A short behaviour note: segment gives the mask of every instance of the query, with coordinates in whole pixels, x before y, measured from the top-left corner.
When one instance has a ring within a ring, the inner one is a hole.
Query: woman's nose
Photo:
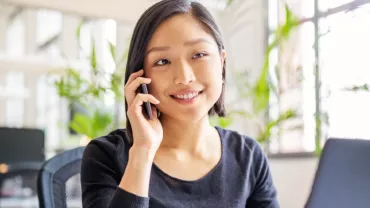
[[[180,62],[176,67],[173,71],[174,71],[174,80],[175,84],[182,84],[186,85],[196,80],[195,75],[193,69],[189,63],[185,61]]]

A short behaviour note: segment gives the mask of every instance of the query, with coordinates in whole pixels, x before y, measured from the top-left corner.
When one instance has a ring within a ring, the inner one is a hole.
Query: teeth
[[[174,97],[181,99],[191,99],[198,95],[200,93],[196,92],[191,93],[182,95],[174,95]]]

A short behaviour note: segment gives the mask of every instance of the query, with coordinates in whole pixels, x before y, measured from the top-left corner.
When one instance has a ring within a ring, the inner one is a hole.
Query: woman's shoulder
[[[238,164],[247,168],[247,166],[259,166],[261,161],[266,161],[267,157],[263,149],[261,144],[255,139],[245,134],[240,133],[239,131],[223,128],[217,127],[221,135],[223,143],[223,149],[228,151],[225,151],[227,157],[231,158],[236,159]]]
[[[237,131],[223,128],[218,128],[221,133],[224,147],[224,149],[229,160],[234,160],[238,165],[238,167],[244,169],[248,174],[248,170],[252,170],[257,171],[252,174],[258,175],[261,169],[268,169],[267,165],[267,157],[263,149],[261,144],[256,140],[248,136]],[[252,167],[252,169],[249,168]]]
[[[220,134],[225,145],[232,149],[238,148],[239,149],[244,149],[247,151],[259,151],[261,147],[261,145],[253,138],[236,130],[218,127],[216,126]]]
[[[90,141],[86,148],[88,149],[92,147],[93,146],[97,146],[97,147],[109,150],[115,149],[120,146],[128,146],[129,144],[126,133],[126,130],[124,129],[117,129],[111,132],[106,135],[101,136]]]
[[[85,148],[83,156],[83,160],[94,160],[102,162],[107,161],[113,161],[119,164],[125,161],[118,161],[128,157],[124,156],[127,155],[130,147],[128,138],[127,137],[125,129],[117,129],[105,135],[95,139],[91,140]]]

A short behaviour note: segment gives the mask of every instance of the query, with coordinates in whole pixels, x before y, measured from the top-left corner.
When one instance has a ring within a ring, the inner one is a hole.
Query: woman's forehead
[[[162,46],[174,44],[184,44],[189,41],[201,39],[205,40],[209,42],[215,42],[213,37],[205,30],[203,25],[196,18],[189,14],[180,14],[182,15],[177,15],[170,18],[163,22],[156,30],[151,39],[148,46]]]

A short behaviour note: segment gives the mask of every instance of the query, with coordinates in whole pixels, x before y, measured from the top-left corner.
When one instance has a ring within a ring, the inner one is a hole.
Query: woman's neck
[[[201,152],[209,143],[214,136],[216,131],[214,127],[209,123],[209,118],[207,114],[206,116],[197,121],[181,121],[177,120],[164,116],[161,121],[164,131],[163,142],[162,140],[161,146],[162,148],[179,150],[196,153],[197,152]]]

